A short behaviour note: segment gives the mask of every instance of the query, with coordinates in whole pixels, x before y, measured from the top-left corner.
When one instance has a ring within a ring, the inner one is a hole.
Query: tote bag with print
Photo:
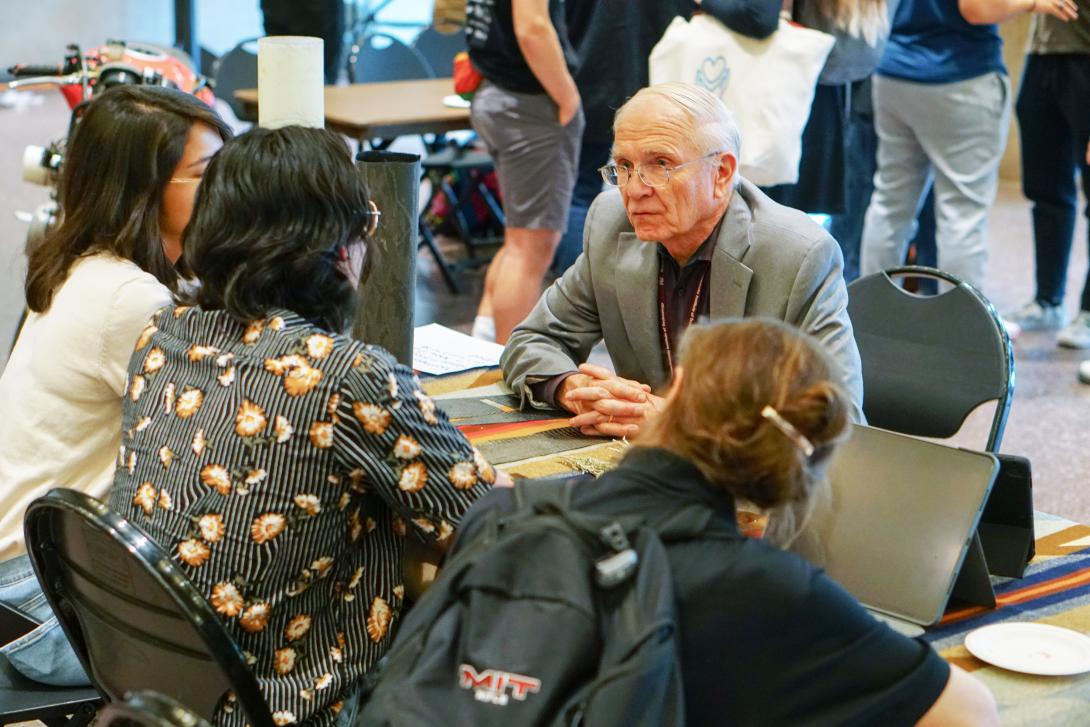
[[[650,54],[650,84],[680,81],[700,86],[719,96],[738,122],[742,136],[740,168],[743,177],[758,185],[767,186],[797,182],[801,148],[801,136],[808,119],[818,77],[835,41],[831,35],[796,25],[781,17],[778,29],[768,38],[759,40],[736,33],[706,14],[698,14],[689,21],[676,17]]]

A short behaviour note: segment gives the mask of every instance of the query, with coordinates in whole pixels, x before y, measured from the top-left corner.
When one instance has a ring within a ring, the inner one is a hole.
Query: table
[[[1007,727],[1090,726],[1090,673],[1069,677],[1044,677],[1021,674],[994,667],[971,656],[962,644],[967,633],[982,626],[1005,621],[1036,622],[1066,627],[1090,634],[1090,526],[1039,512],[1035,514],[1036,555],[1022,579],[992,577],[997,599],[997,608],[951,606],[940,623],[928,630],[924,637],[945,659],[972,673],[987,685],[999,704],[1003,724]],[[572,438],[562,449],[546,455],[497,464],[513,474],[534,477],[558,474],[614,460],[625,451],[622,444],[600,440]],[[513,450],[497,446],[522,437],[552,433],[557,439],[567,430],[565,420],[528,420],[462,425],[463,433],[489,457],[489,450],[510,456]],[[496,386],[500,379],[499,371],[476,371],[426,382],[425,387],[442,405],[445,398],[466,395],[477,386],[499,405],[504,392]]]
[[[325,119],[329,128],[356,139],[389,138],[405,135],[438,134],[471,128],[468,108],[454,108],[443,105],[443,98],[453,94],[453,78],[439,78],[325,87]],[[233,94],[250,109],[256,112],[258,101],[258,89],[242,89]]]

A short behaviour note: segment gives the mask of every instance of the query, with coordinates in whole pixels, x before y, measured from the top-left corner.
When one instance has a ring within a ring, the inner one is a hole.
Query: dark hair
[[[232,132],[214,110],[192,95],[161,87],[119,86],[104,92],[90,103],[67,142],[58,190],[61,214],[58,226],[28,252],[29,259],[26,286],[26,300],[32,311],[45,312],[50,306],[54,292],[67,278],[70,267],[78,258],[92,252],[107,251],[135,263],[174,291],[180,276],[164,253],[160,228],[160,209],[163,193],[185,149],[189,130],[196,123],[203,123],[217,130],[226,141]]]
[[[188,298],[206,310],[223,309],[241,323],[264,317],[271,308],[287,308],[318,326],[341,333],[347,327],[354,293],[351,285],[337,264],[339,251],[361,237],[370,216],[367,192],[344,141],[331,131],[289,125],[278,129],[255,128],[226,144],[208,166],[196,198],[194,213],[183,237],[183,262],[202,284]]]
[[[680,387],[660,414],[641,431],[639,443],[667,448],[693,463],[711,483],[766,509],[809,500],[812,485],[848,424],[849,403],[838,383],[838,368],[816,340],[783,322],[759,318],[691,326],[683,338],[680,362],[685,372]],[[792,438],[761,413],[767,404],[813,445],[813,454],[808,456]]]

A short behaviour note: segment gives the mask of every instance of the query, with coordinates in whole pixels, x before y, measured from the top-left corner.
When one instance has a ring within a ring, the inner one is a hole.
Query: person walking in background
[[[1009,83],[1001,55],[1002,44],[996,23],[1027,12],[1046,13],[1066,22],[1077,15],[1073,0],[903,0],[894,18],[890,40],[874,81],[875,122],[879,138],[878,161],[874,192],[865,219],[861,258],[862,275],[902,264],[919,206],[928,188],[934,183],[939,267],[978,288],[983,284],[987,256],[986,237],[987,215],[996,195],[999,163],[1006,142],[1010,107]]]
[[[341,69],[344,28],[344,0],[261,0],[260,5],[263,15],[265,35],[295,35],[317,37],[324,41],[324,71],[326,84],[333,85],[337,83]]]
[[[830,214],[830,232],[840,245],[844,256],[844,278],[849,282],[859,276],[859,258],[864,216],[872,192],[877,142],[874,129],[870,79],[882,56],[899,0],[794,0],[792,18],[801,24],[833,35],[836,41],[819,78],[809,119],[803,133],[798,183],[771,187],[765,191],[778,202],[811,213]]]
[[[1090,138],[1090,0],[1077,0],[1078,18],[1068,23],[1050,15],[1036,17],[1016,108],[1021,137],[1023,194],[1032,202],[1036,273],[1035,299],[1003,317],[1022,330],[1050,330],[1064,328],[1056,338],[1060,345],[1073,348],[1090,348],[1090,269],[1083,289],[1078,316],[1065,327],[1064,299],[1068,266],[1075,228],[1078,199],[1075,176],[1080,175],[1084,192],[1090,198],[1090,165],[1084,153]]]
[[[485,77],[472,100],[471,123],[495,161],[507,222],[503,246],[491,263],[485,279],[485,287],[474,328],[475,335],[505,343],[513,328],[530,312],[541,293],[541,286],[567,222],[584,123],[580,96],[572,75],[576,59],[567,38],[563,0],[468,0],[466,7],[466,38],[472,63]]]

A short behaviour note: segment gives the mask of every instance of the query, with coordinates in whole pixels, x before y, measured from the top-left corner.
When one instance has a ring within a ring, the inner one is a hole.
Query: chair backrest
[[[435,77],[428,62],[421,53],[390,34],[378,32],[372,32],[359,39],[351,48],[348,64],[349,79],[353,83],[368,83],[429,78]]]
[[[849,300],[848,308],[862,360],[864,391],[864,412],[870,425],[912,435],[939,438],[952,437],[975,407],[992,400],[997,401],[986,449],[993,452],[998,451],[1010,406],[1015,376],[1010,340],[995,309],[975,288],[944,272],[931,268],[911,266],[887,270],[858,279],[848,286]],[[928,277],[948,283],[954,287],[935,296],[921,296],[905,291],[893,279],[901,277]]]
[[[261,691],[237,644],[207,600],[171,561],[169,555],[140,529],[93,498],[77,491],[58,488],[35,500],[28,508],[23,525],[29,554],[43,590],[91,680],[108,702],[120,701],[129,693],[150,690],[169,696],[206,719],[211,719],[225,693],[232,690],[237,698],[236,709],[242,709],[254,724],[271,724],[271,716]]]
[[[216,61],[213,67],[214,90],[217,98],[222,99],[231,109],[237,118],[242,121],[256,121],[256,116],[248,112],[244,104],[234,97],[234,92],[240,89],[257,87],[258,81],[257,38],[249,38],[240,42]]]
[[[172,699],[156,692],[144,691],[129,696],[124,702],[115,702],[107,706],[101,713],[95,723],[97,727],[211,727],[208,722]]]
[[[456,54],[467,49],[464,30],[460,29],[452,33],[445,33],[438,31],[435,27],[429,26],[422,31],[414,40],[412,46],[423,55],[436,77],[453,76],[453,59]]]

